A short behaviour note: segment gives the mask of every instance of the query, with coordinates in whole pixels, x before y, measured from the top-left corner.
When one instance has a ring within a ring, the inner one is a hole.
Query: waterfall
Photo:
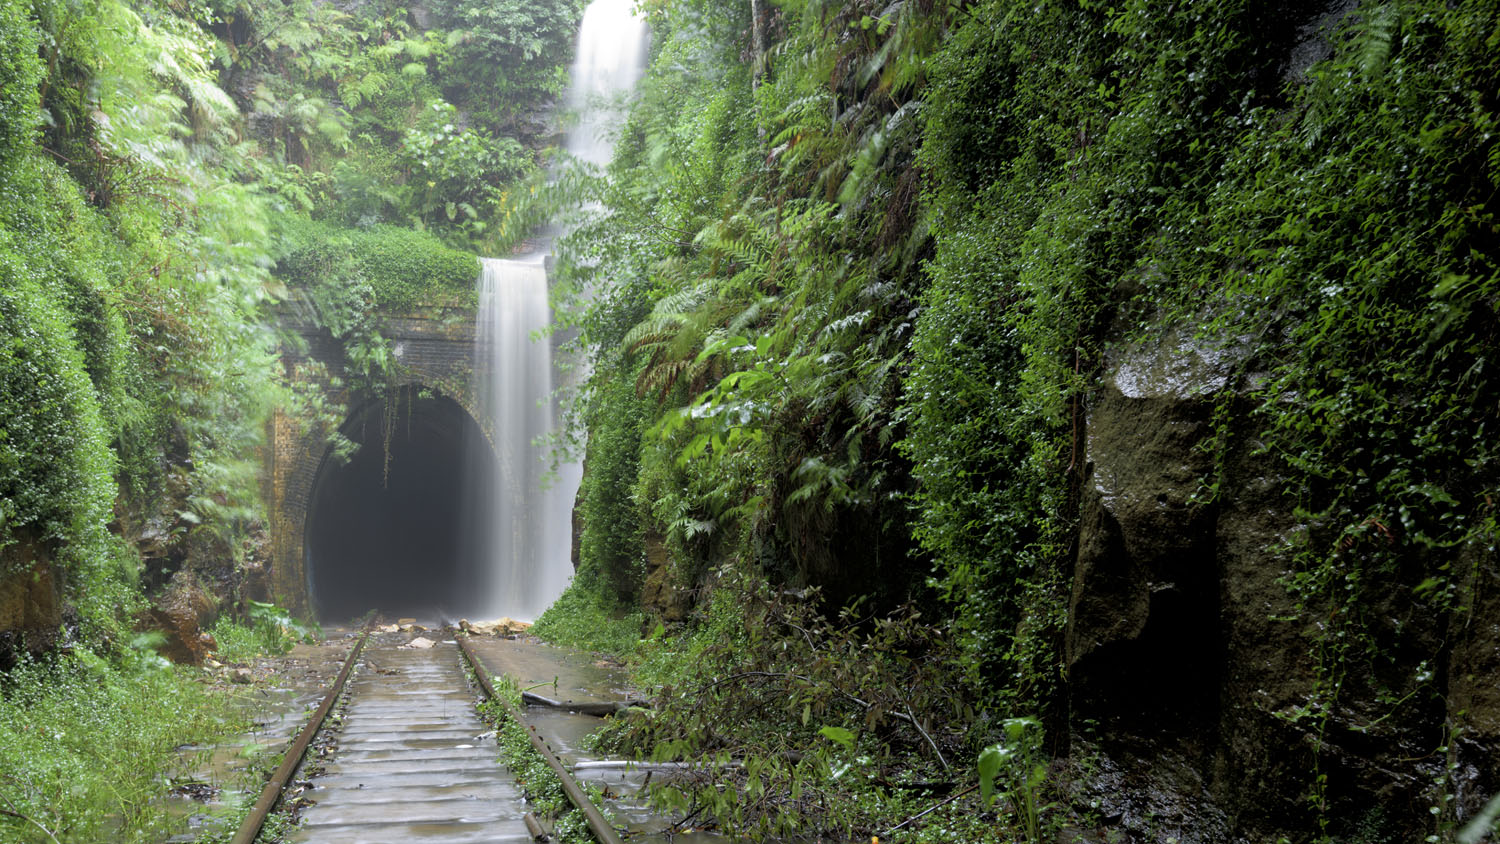
[[[549,479],[548,450],[535,442],[555,429],[558,420],[551,399],[554,381],[552,348],[548,338],[537,335],[550,323],[546,270],[539,256],[532,261],[483,259],[480,283],[480,306],[476,336],[477,394],[493,422],[492,437],[496,477],[492,481],[498,510],[479,525],[488,535],[486,552],[489,558],[489,614],[534,619],[566,587],[571,570],[571,508],[581,474],[578,464],[565,464]]]
[[[493,423],[494,462],[496,476],[488,480],[498,492],[497,512],[479,515],[490,572],[487,600],[475,603],[488,608],[489,615],[533,620],[559,596],[571,578],[572,507],[583,471],[578,463],[567,463],[550,472],[550,450],[537,441],[556,430],[560,417],[552,395],[557,375],[550,338],[540,334],[551,321],[544,255],[537,253],[513,259],[483,258],[475,362],[476,393]],[[572,156],[596,165],[606,164],[613,150],[610,135],[624,114],[622,95],[632,89],[643,71],[646,52],[645,22],[632,14],[633,0],[593,0],[584,13],[567,105],[578,121],[568,134],[567,149]]]
[[[621,95],[633,89],[644,69],[647,39],[644,21],[632,13],[634,0],[594,0],[585,11],[580,31],[578,50],[571,71],[571,85],[566,106],[579,120],[567,136],[567,151],[575,157],[600,166],[608,163],[613,147],[611,133],[623,117],[624,105]]]

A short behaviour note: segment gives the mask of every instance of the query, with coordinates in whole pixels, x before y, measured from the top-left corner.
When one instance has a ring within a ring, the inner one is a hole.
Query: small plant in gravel
[[[495,727],[501,762],[510,770],[535,815],[550,822],[552,826],[551,839],[559,844],[593,844],[595,840],[581,812],[571,804],[555,775],[531,743],[524,726],[513,718],[503,702],[493,699],[486,699],[477,704],[476,708],[481,717]],[[496,693],[505,697],[513,708],[521,705],[520,691],[508,676],[496,676],[491,679]],[[590,798],[598,805],[603,797],[597,789],[585,786]],[[472,668],[466,661],[463,666],[472,686],[476,686]]]
[[[299,642],[316,643],[321,637],[321,631],[317,625],[299,621],[283,608],[269,603],[250,601],[248,615],[250,623],[246,625],[227,617],[221,617],[210,631],[217,644],[216,653],[221,661],[240,663],[248,662],[261,655],[283,655]]]

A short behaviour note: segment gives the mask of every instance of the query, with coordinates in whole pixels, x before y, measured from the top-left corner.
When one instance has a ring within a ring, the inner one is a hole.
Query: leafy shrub
[[[241,663],[248,662],[261,655],[282,655],[300,642],[315,642],[322,636],[318,626],[306,624],[294,618],[284,609],[273,604],[249,600],[248,612],[249,624],[242,624],[227,616],[220,616],[211,631],[217,645],[215,653],[221,661]]]
[[[321,632],[317,625],[304,623],[296,619],[286,610],[276,605],[252,600],[249,604],[248,614],[261,645],[267,653],[277,655],[284,654],[299,642],[314,643],[321,637]]]
[[[221,615],[209,631],[215,642],[214,656],[222,662],[235,663],[248,663],[264,652],[260,635],[258,631],[235,620],[227,615]]]
[[[40,122],[38,85],[42,77],[42,68],[38,54],[37,33],[28,13],[30,4],[16,0],[0,0],[0,163],[5,163],[31,146]]]
[[[515,138],[495,136],[485,130],[474,127],[461,128],[454,122],[459,119],[452,104],[441,102],[431,105],[420,122],[405,132],[400,149],[400,160],[409,174],[408,181],[414,215],[428,225],[463,223],[471,227],[486,226],[481,217],[496,207],[502,194],[503,185],[535,171],[532,155]]]

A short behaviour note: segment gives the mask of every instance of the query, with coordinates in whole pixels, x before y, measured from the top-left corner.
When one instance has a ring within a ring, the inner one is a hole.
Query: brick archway
[[[324,433],[304,430],[305,424],[278,409],[271,419],[265,461],[264,493],[268,505],[271,554],[270,588],[274,600],[299,615],[309,617],[313,609],[309,594],[305,544],[309,510],[317,478],[330,449]],[[415,388],[453,401],[469,415],[489,442],[493,443],[493,425],[474,394],[473,377],[475,321],[472,309],[436,308],[385,318],[380,332],[389,342],[401,368],[400,387]],[[347,388],[335,387],[328,375],[342,372],[345,361],[342,343],[295,309],[285,309],[277,318],[285,338],[280,351],[289,379],[302,387],[320,391],[328,402],[350,409],[342,422],[346,423],[371,397],[352,394]]]

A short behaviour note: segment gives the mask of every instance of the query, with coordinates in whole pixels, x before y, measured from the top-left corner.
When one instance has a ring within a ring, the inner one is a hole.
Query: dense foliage
[[[77,7],[6,8],[7,66],[18,68],[10,85],[33,85],[23,107],[5,112],[17,137],[33,143],[12,150],[0,182],[0,252],[4,262],[5,386],[0,398],[5,444],[3,544],[26,542],[59,560],[85,641],[96,644],[136,607],[132,593],[138,562],[122,540],[164,526],[179,537],[200,530],[232,550],[254,521],[259,495],[252,457],[271,403],[279,393],[267,335],[257,310],[266,297],[266,224],[257,189],[240,184],[214,156],[236,156],[219,123],[234,112],[207,64],[210,40],[174,17],[148,18],[109,2]],[[169,69],[157,63],[164,51],[180,57]]]
[[[582,8],[578,0],[491,4],[444,2],[417,11],[392,3],[373,3],[345,9],[304,0],[275,0],[202,10],[199,24],[221,35],[226,86],[243,110],[246,129],[262,147],[257,176],[273,188],[286,210],[364,229],[381,222],[436,231],[460,244],[488,245],[493,221],[512,182],[536,170],[538,152],[553,130],[537,113],[539,105],[563,90],[571,45]]]
[[[78,4],[8,2],[0,29],[0,274],[6,342],[0,361],[0,544],[35,543],[74,574],[67,595],[96,633],[129,616],[137,565],[125,543],[145,534],[182,548],[199,532],[227,556],[242,555],[261,518],[256,463],[267,415],[277,401],[304,416],[333,412],[282,388],[264,308],[297,287],[319,321],[348,344],[351,370],[329,375],[371,387],[388,381],[394,365],[371,313],[378,308],[400,310],[434,297],[460,304],[471,301],[476,258],[443,242],[471,245],[500,206],[507,184],[532,172],[547,126],[533,119],[541,99],[558,93],[581,6],[574,1],[481,9],[455,2],[430,16],[379,3],[349,12],[307,1],[162,7],[101,0]],[[510,78],[470,79],[482,59],[486,71]]]
[[[1187,4],[790,2],[725,4],[646,2],[655,56],[599,194],[604,209],[563,244],[563,270],[591,293],[576,317],[597,363],[579,415],[589,426],[579,589],[672,619],[697,595],[692,637],[728,635],[715,594],[746,575],[786,587],[820,586],[829,616],[851,601],[881,614],[910,597],[960,650],[950,669],[976,712],[970,748],[1005,739],[1004,718],[1038,715],[1057,750],[1069,744],[1066,633],[1091,419],[1120,349],[1187,336],[1236,364],[1217,389],[1196,508],[1231,502],[1248,476],[1277,479],[1291,525],[1286,547],[1262,549],[1266,565],[1282,568],[1293,623],[1313,657],[1314,686],[1298,708],[1274,714],[1301,738],[1305,816],[1279,822],[1344,835],[1367,807],[1325,768],[1380,722],[1422,724],[1444,695],[1445,629],[1463,631],[1493,569],[1495,350],[1496,218],[1496,11],[1486,3],[1374,2],[1328,9],[1234,0]],[[773,759],[785,749],[744,746],[698,704],[653,720],[647,735],[690,754],[724,741],[755,758]],[[724,660],[676,661],[670,689],[759,669],[760,651],[730,641]],[[1428,793],[1438,839],[1454,831],[1451,769]],[[1367,836],[1429,823],[1415,816],[1368,822]],[[711,804],[720,821],[746,824],[745,805]],[[807,685],[839,685],[838,675],[806,669]]]
[[[124,636],[148,586],[170,572],[142,570],[138,548],[152,543],[165,570],[192,554],[233,565],[252,551],[262,518],[255,458],[273,405],[334,437],[340,413],[283,385],[266,322],[272,305],[301,305],[344,346],[347,368],[322,380],[379,392],[398,380],[373,310],[468,300],[477,250],[497,252],[561,192],[597,200],[560,244],[558,267],[592,372],[574,407],[587,457],[577,582],[541,628],[583,643],[591,634],[559,613],[617,614],[654,632],[638,649],[663,703],[659,715],[617,727],[618,746],[688,759],[734,752],[749,800],[729,800],[711,779],[664,789],[669,804],[754,834],[880,832],[916,805],[897,768],[956,779],[956,767],[1010,790],[998,815],[1017,838],[1039,839],[1041,735],[1058,755],[1094,726],[1077,719],[1068,643],[1095,422],[1126,350],[1187,343],[1230,362],[1226,376],[1191,399],[1212,405],[1191,507],[1226,513],[1253,483],[1274,487],[1281,543],[1254,552],[1279,578],[1273,623],[1310,656],[1310,682],[1295,704],[1272,711],[1289,769],[1244,775],[1299,794],[1296,812],[1244,821],[1331,839],[1449,838],[1490,776],[1459,769],[1469,716],[1446,707],[1456,638],[1470,635],[1494,581],[1496,352],[1499,17],[1493,3],[1395,0],[1343,4],[938,0],[645,0],[653,58],[606,174],[574,170],[543,187],[544,103],[560,93],[580,0],[338,5],[305,0],[160,4],[122,0],[0,2],[0,577],[52,562],[64,582],[63,637],[118,663],[44,666],[67,692],[77,671],[134,671]],[[1402,793],[1420,793],[1424,811],[1379,815],[1345,775],[1382,745],[1425,751]],[[1049,823],[1095,821],[1059,780]],[[927,837],[962,814],[956,806],[911,833]],[[28,750],[14,764],[50,777]]]
[[[471,249],[483,242],[511,184],[533,173],[554,128],[541,111],[561,89],[581,6],[574,0],[493,6],[452,2],[430,11],[387,4],[340,7],[308,0],[160,4],[130,0],[0,1],[0,588],[5,601],[0,666],[12,672],[0,686],[0,839],[161,840],[163,813],[144,808],[175,745],[215,730],[212,703],[186,680],[148,667],[150,648],[128,632],[142,623],[148,596],[181,570],[204,573],[222,610],[265,611],[238,592],[246,562],[263,555],[262,450],[272,410],[339,443],[337,398],[289,385],[276,354],[275,309],[309,302],[315,320],[346,343],[347,372],[300,372],[303,381],[383,390],[397,370],[375,310],[403,310],[425,301],[469,305],[478,266]]]

